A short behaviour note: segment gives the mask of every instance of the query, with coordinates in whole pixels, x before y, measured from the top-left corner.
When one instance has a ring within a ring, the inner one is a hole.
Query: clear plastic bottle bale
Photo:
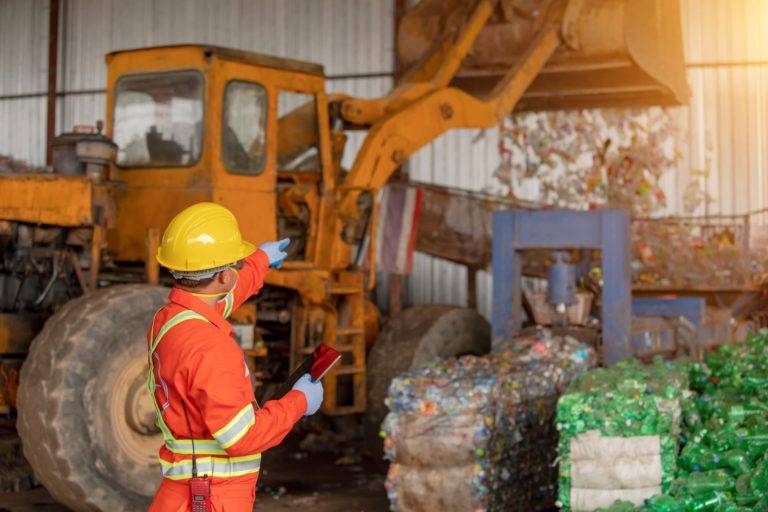
[[[558,339],[544,331],[531,338],[519,340],[488,356],[437,361],[423,368],[406,373],[393,380],[387,400],[390,411],[382,426],[385,437],[385,456],[391,463],[386,484],[392,510],[429,512],[527,510],[543,510],[553,505],[557,486],[557,474],[553,466],[556,455],[555,409],[558,396],[574,377],[586,371],[594,362],[594,354],[585,346],[570,339]]]

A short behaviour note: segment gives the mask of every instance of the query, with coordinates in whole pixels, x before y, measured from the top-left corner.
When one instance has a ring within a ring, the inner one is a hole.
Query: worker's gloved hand
[[[313,381],[310,374],[305,374],[293,385],[292,390],[296,390],[300,391],[305,395],[307,403],[307,408],[305,416],[313,415],[320,407],[323,400],[324,392],[321,381]]]
[[[275,241],[267,242],[261,245],[259,248],[267,254],[269,261],[269,268],[280,268],[287,255],[285,249],[290,245],[290,238],[285,238],[279,241]]]

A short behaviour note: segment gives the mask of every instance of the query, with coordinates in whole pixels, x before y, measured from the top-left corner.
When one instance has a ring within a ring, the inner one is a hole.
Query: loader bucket
[[[514,111],[520,111],[663,105],[678,105],[686,103],[690,94],[686,81],[678,0],[570,0],[565,8],[561,24],[561,45],[518,102]],[[489,18],[450,84],[477,96],[487,94],[502,76],[519,61],[542,24],[552,0],[499,0]],[[398,34],[398,49],[401,59],[406,66],[416,63],[460,30],[461,25],[471,13],[477,1],[455,0],[422,0],[403,15]]]

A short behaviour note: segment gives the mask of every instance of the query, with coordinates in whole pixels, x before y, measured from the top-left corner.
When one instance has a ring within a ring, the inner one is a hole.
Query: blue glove
[[[261,245],[259,248],[267,254],[269,261],[269,268],[280,268],[287,255],[287,254],[284,250],[290,245],[290,238],[285,238],[279,241],[275,241],[267,242]]]
[[[320,407],[323,400],[324,392],[321,381],[314,382],[309,374],[305,374],[293,385],[292,390],[297,390],[302,392],[305,396],[307,403],[307,408],[305,416],[313,415]]]

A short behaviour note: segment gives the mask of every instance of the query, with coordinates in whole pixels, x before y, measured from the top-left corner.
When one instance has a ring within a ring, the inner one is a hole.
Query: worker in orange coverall
[[[211,203],[198,203],[180,212],[167,227],[157,254],[159,263],[169,269],[175,280],[168,303],[155,314],[148,332],[150,365],[149,386],[155,400],[157,424],[166,439],[159,453],[163,479],[149,510],[161,512],[194,511],[252,512],[262,452],[279,444],[302,416],[314,414],[321,406],[323,387],[305,374],[283,398],[266,402],[260,409],[256,401],[243,351],[232,337],[232,327],[226,320],[232,311],[260,290],[269,267],[278,267],[285,258],[288,239],[264,244],[259,248],[243,240],[234,215],[224,207]]]

